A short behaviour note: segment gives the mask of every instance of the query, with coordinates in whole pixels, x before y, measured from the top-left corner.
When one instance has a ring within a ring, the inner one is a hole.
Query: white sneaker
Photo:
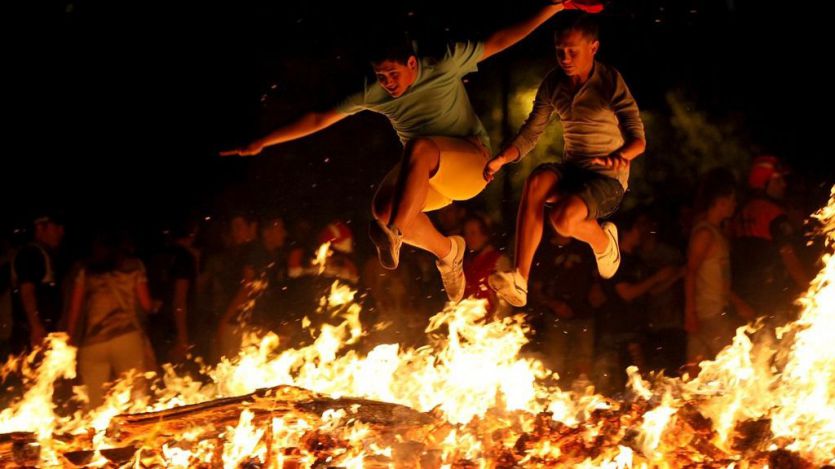
[[[466,281],[463,269],[463,261],[466,248],[466,244],[464,238],[460,236],[450,236],[449,238],[453,244],[453,249],[457,249],[454,259],[451,263],[442,262],[440,259],[436,261],[436,265],[441,275],[442,282],[445,290],[450,301],[454,303],[460,302],[463,298],[466,285]]]
[[[604,279],[609,279],[613,277],[619,268],[621,258],[618,241],[618,233],[615,224],[610,222],[606,222],[601,226],[609,239],[609,243],[605,251],[601,254],[595,253],[595,256],[600,276]]]
[[[393,225],[386,226],[381,222],[377,220],[372,220],[369,229],[369,234],[377,249],[378,257],[382,266],[387,269],[391,270],[396,269],[399,263],[399,255],[402,244],[402,235],[399,229]]]
[[[519,274],[517,270],[510,272],[501,272],[495,271],[488,276],[488,284],[498,295],[502,299],[514,307],[522,307],[526,305],[527,299],[527,281]]]

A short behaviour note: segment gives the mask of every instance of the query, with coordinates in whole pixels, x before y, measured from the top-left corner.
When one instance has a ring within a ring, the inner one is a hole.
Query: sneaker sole
[[[620,262],[621,258],[620,254],[618,238],[617,229],[616,225],[612,224],[613,229],[609,230],[604,230],[609,238],[614,244],[616,248],[617,256],[615,262],[615,268],[610,275],[606,276],[600,273],[600,269],[598,265],[598,271],[602,279],[610,279],[616,274],[619,267]]]
[[[392,252],[392,246],[388,236],[378,221],[373,221],[369,227],[369,235],[377,250],[378,258],[382,267],[389,270],[393,270],[398,267],[399,259],[395,258]]]
[[[490,275],[487,280],[488,285],[498,296],[509,304],[515,307],[523,307],[526,305],[526,301],[522,301],[515,297],[509,297],[501,293],[501,291],[506,283],[504,280],[494,280],[494,276]],[[498,284],[499,281],[502,284]],[[516,288],[514,285],[512,288]]]
[[[444,288],[447,294],[447,296],[450,302],[457,304],[461,302],[463,300],[465,288],[462,288],[460,294],[456,295],[456,297],[452,297],[449,290],[448,290],[445,285]],[[462,283],[466,283],[466,279],[465,278]],[[463,278],[463,273],[462,276]]]
[[[455,261],[462,273],[463,278],[463,258],[466,251],[466,243],[462,236],[451,236],[453,240],[457,245],[459,256]],[[448,299],[455,304],[460,303],[463,299],[466,286],[466,278],[464,278],[462,282],[462,287],[460,293],[454,297],[451,296],[449,291],[444,284],[444,290],[446,291]],[[436,261],[436,267],[438,264]]]

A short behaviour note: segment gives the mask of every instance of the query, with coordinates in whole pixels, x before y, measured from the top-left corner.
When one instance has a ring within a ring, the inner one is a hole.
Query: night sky
[[[363,2],[274,2],[256,5],[239,2],[90,2],[82,0],[13,8],[3,15],[10,46],[5,66],[5,132],[0,186],[3,215],[0,228],[8,230],[42,209],[59,209],[79,224],[113,220],[133,226],[155,226],[181,216],[216,214],[233,206],[283,206],[292,213],[365,213],[376,183],[397,160],[399,144],[384,118],[365,112],[311,138],[272,149],[257,159],[220,159],[217,150],[242,143],[310,109],[323,109],[358,87],[368,69],[362,57],[363,45],[381,24],[407,28],[414,38],[428,43],[463,38],[484,38],[489,32],[527,16],[540,5],[532,1],[512,1],[496,6],[471,0]],[[795,170],[824,185],[835,180],[830,146],[831,72],[822,71],[832,53],[824,48],[831,28],[821,12],[780,8],[758,0],[616,0],[602,16],[602,48],[599,58],[621,69],[643,110],[663,110],[665,93],[680,88],[713,117],[738,119],[756,150],[772,151],[790,162]],[[554,63],[548,24],[521,44],[486,62],[467,84],[477,110],[495,77],[521,63]]]

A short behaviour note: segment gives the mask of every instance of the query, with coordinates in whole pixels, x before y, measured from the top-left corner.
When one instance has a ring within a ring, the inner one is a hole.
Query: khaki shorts
[[[439,166],[437,171],[429,180],[429,188],[424,206],[422,210],[426,212],[437,210],[455,201],[467,200],[476,196],[484,189],[487,183],[483,177],[483,170],[490,157],[488,150],[476,138],[436,137],[424,137],[432,140],[440,150]],[[402,163],[398,163],[385,177],[380,185],[380,189],[394,187],[397,183]]]
[[[587,220],[592,220],[608,218],[616,212],[619,207],[624,195],[623,187],[617,179],[571,164],[561,163],[545,163],[538,166],[534,171],[552,171],[558,175],[558,192],[562,195],[576,195],[584,202],[588,210]]]

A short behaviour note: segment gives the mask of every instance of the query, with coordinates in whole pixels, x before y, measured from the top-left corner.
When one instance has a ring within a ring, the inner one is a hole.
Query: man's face
[[[558,64],[568,76],[581,76],[586,74],[592,69],[595,55],[599,47],[599,41],[589,39],[579,31],[575,30],[569,30],[559,35],[555,41],[555,45]]]
[[[641,214],[629,230],[625,230],[623,237],[624,241],[628,240],[628,242],[635,246],[641,245],[648,237],[652,228],[652,221],[647,215]]]
[[[230,226],[230,234],[233,245],[241,245],[251,241],[257,236],[257,224],[254,222],[250,222],[243,217],[238,216],[232,219]]]
[[[441,231],[456,231],[461,230],[461,224],[465,214],[464,208],[457,204],[451,204],[444,207],[436,212],[439,224],[443,230]]]
[[[54,249],[59,247],[64,237],[64,226],[51,222],[39,223],[35,229],[35,235],[37,240],[47,246]]]
[[[262,229],[262,236],[264,245],[269,249],[276,249],[282,247],[285,242],[287,234],[283,220],[279,219],[275,219],[268,222]]]
[[[735,213],[736,207],[736,196],[734,192],[729,195],[718,198],[716,203],[721,207],[721,212],[724,218],[730,218]]]
[[[780,200],[784,198],[786,192],[787,186],[785,178],[781,175],[777,175],[768,181],[766,188],[766,193],[771,197],[775,199]]]
[[[395,98],[402,96],[415,81],[417,77],[418,69],[418,63],[415,56],[410,56],[408,60],[405,64],[392,60],[386,60],[372,64],[377,80],[386,92]]]
[[[486,233],[483,232],[481,225],[477,220],[469,220],[464,226],[464,236],[467,246],[472,250],[477,252],[484,248],[488,241],[488,237]]]

